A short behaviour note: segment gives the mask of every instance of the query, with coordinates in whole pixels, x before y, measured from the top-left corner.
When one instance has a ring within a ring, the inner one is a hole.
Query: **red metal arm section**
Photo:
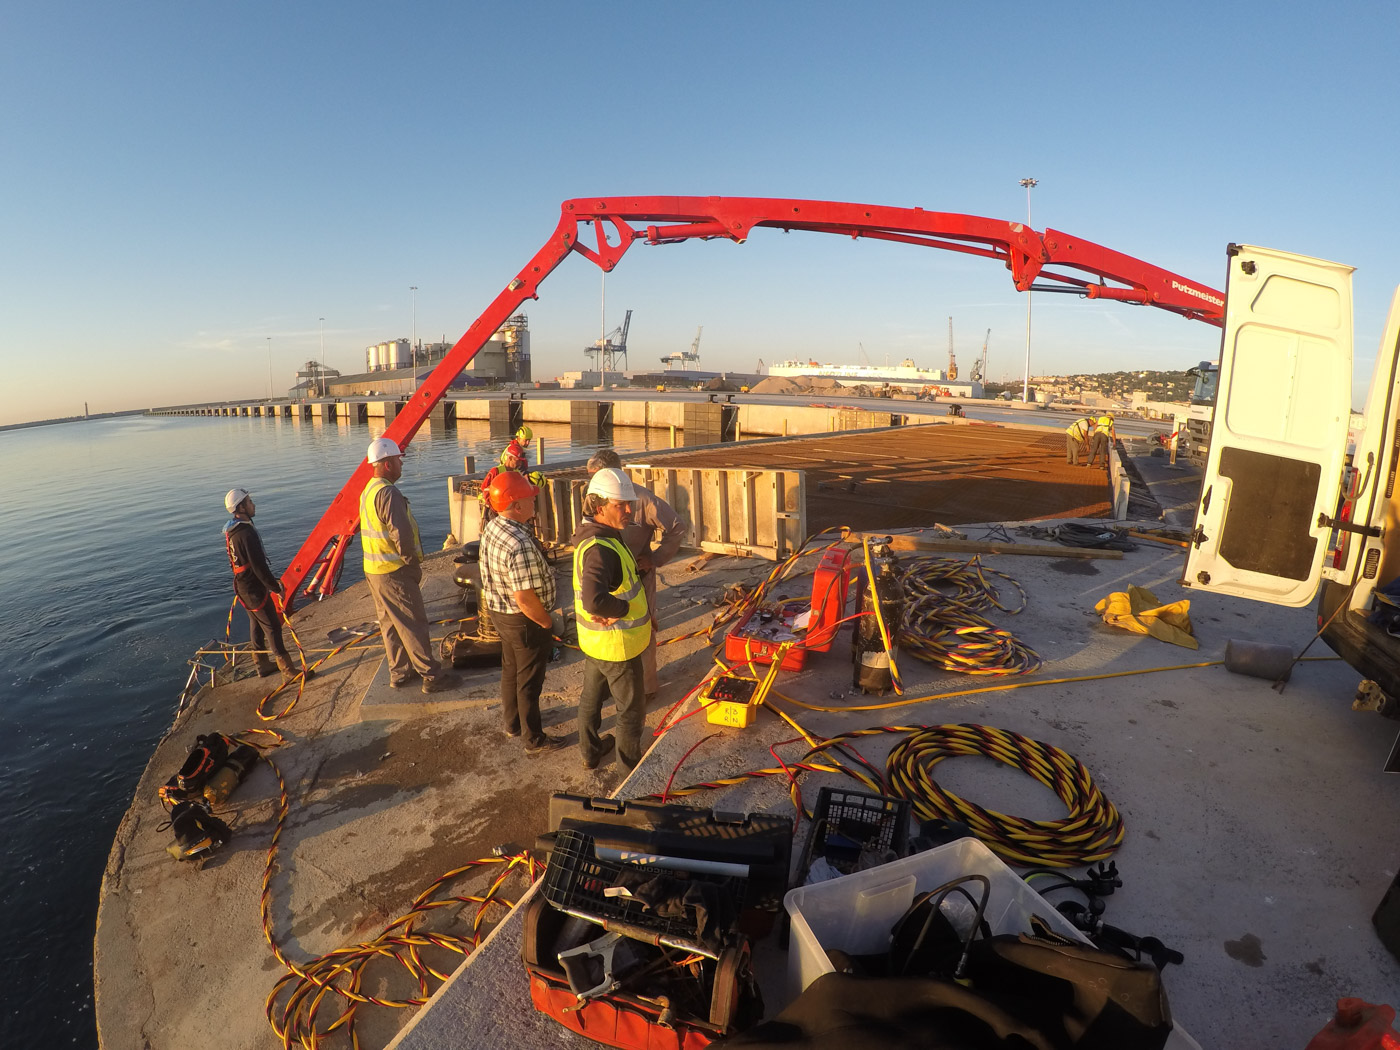
[[[459,373],[525,300],[538,298],[537,287],[571,252],[578,252],[605,271],[611,271],[635,240],[658,245],[696,239],[726,238],[742,244],[756,226],[902,242],[996,259],[1010,269],[1016,289],[1026,291],[1039,279],[1089,297],[1148,305],[1219,326],[1223,323],[1224,294],[1212,288],[1086,240],[1048,229],[1042,235],[1020,223],[962,214],[834,202],[762,198],[638,197],[614,199],[579,199],[564,201],[555,233],[477,319],[429,375],[384,433],[405,448]],[[373,472],[368,463],[362,461],[293,559],[282,579],[289,596],[314,572],[312,586],[325,595],[333,592],[341,565],[359,527],[359,497]],[[580,225],[592,225],[592,247],[582,242]]]

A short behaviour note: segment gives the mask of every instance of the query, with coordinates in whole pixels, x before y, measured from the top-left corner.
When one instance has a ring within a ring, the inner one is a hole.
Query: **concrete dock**
[[[1282,693],[1217,666],[1227,639],[1282,642],[1300,650],[1314,630],[1312,613],[1181,592],[1179,549],[1147,543],[1120,559],[1005,557],[984,559],[1026,589],[1025,612],[990,616],[1040,655],[1046,667],[1028,679],[971,679],[903,658],[906,705],[853,693],[845,638],[799,673],[781,676],[775,703],[817,737],[875,726],[977,722],[1023,733],[1073,753],[1123,814],[1128,836],[1115,856],[1126,886],[1109,900],[1107,921],[1182,951],[1187,961],[1164,974],[1173,1015],[1204,1046],[1303,1046],[1345,994],[1396,1004],[1400,965],[1377,940],[1368,919],[1400,863],[1387,831],[1400,821],[1400,781],[1379,772],[1397,725],[1348,710],[1357,675],[1338,661],[1305,662]],[[726,774],[772,766],[771,745],[788,759],[801,758],[791,727],[766,713],[749,730],[720,729],[692,717],[658,738],[643,764],[625,782],[617,765],[586,773],[574,748],[532,759],[501,734],[495,671],[469,673],[458,690],[432,697],[386,689],[377,641],[331,656],[288,715],[266,724],[255,713],[271,679],[243,678],[204,692],[156,750],[114,844],[104,883],[96,942],[97,1016],[104,1050],[164,1050],[189,1044],[251,1049],[275,1044],[263,1005],[283,971],[266,942],[258,901],[278,807],[277,778],[262,763],[228,803],[235,838],[201,870],[171,861],[156,789],[181,764],[197,733],[273,727],[287,741],[270,752],[287,785],[290,807],[268,889],[271,937],[294,964],[375,936],[439,876],[463,864],[528,847],[544,828],[548,797],[556,791],[635,798]],[[355,1020],[364,1047],[592,1047],[532,1010],[520,958],[516,911],[466,964],[447,950],[425,949],[435,968],[455,972],[423,1010],[361,1006]],[[685,635],[710,623],[713,598],[731,584],[762,581],[773,565],[753,559],[683,557],[660,572],[662,639]],[[1181,649],[1103,625],[1093,603],[1131,582],[1152,588],[1164,602],[1188,596],[1200,650]],[[1037,820],[1063,814],[1054,796],[1019,772],[986,760],[966,759],[939,767],[940,784],[987,807]],[[297,636],[313,657],[336,645],[329,635],[373,620],[368,594],[358,585],[295,616]],[[647,719],[650,727],[705,674],[712,660],[702,637],[662,647],[662,693]],[[568,651],[550,670],[543,703],[546,729],[575,741],[574,708],[582,661]],[[793,814],[785,780],[770,778],[687,798],[700,806]],[[432,557],[425,589],[431,615],[446,622],[461,616],[448,553]],[[777,944],[763,941],[755,953],[771,1016],[790,994]],[[393,962],[367,970],[363,989],[375,998],[414,998],[420,990]],[[1175,507],[1184,475],[1144,459],[1144,476]],[[895,739],[883,733],[858,745],[878,767]],[[452,893],[480,892],[497,872],[488,869],[455,883]],[[1003,526],[962,525],[970,538],[1001,536]],[[476,906],[466,906],[443,927],[470,928]],[[324,1029],[345,1005],[331,999],[321,1015]],[[803,778],[809,799],[832,774]],[[514,874],[505,894],[514,901],[528,889]],[[341,1030],[324,1045],[348,1045]],[[263,706],[280,711],[286,694]]]

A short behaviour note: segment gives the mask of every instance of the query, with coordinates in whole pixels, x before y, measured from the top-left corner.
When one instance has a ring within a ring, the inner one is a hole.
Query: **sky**
[[[1269,246],[1355,265],[1356,390],[1364,391],[1400,267],[1390,239],[1398,227],[1396,140],[1400,6],[1390,2],[1079,6],[946,2],[464,3],[53,3],[0,9],[0,424],[94,412],[280,394],[308,359],[360,372],[366,345],[397,337],[455,341],[551,234],[564,199],[637,195],[754,196],[849,201],[1025,220],[1024,177],[1035,177],[1030,225],[1068,232],[1221,289],[1229,242]],[[1026,302],[1000,264],[955,253],[809,234],[759,230],[743,245],[720,241],[634,247],[607,278],[579,255],[566,260],[527,305],[536,380],[585,367],[584,349],[632,310],[629,367],[650,368],[701,336],[701,368],[745,371],[788,358],[946,365],[949,317],[963,368],[988,344],[988,378],[1019,380],[1026,364]],[[1218,355],[1219,330],[1154,309],[1044,294],[1034,297],[1031,374],[1184,368]]]

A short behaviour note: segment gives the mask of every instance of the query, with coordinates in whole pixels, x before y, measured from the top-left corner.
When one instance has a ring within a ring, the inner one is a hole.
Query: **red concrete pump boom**
[[[1090,298],[1149,305],[1218,326],[1223,323],[1224,297],[1220,291],[1088,241],[1049,228],[1040,234],[1021,223],[963,214],[834,202],[762,198],[638,197],[565,200],[555,232],[476,320],[419,387],[383,434],[404,449],[459,373],[525,300],[538,298],[538,285],[574,251],[606,271],[611,271],[635,241],[664,245],[694,239],[725,238],[742,244],[756,226],[892,241],[961,252],[999,261],[1010,270],[1016,289],[1068,291]],[[281,580],[290,596],[311,576],[306,593],[333,594],[347,551],[359,527],[359,498],[373,471],[363,459],[290,563]],[[585,242],[584,224],[592,226],[591,246]]]

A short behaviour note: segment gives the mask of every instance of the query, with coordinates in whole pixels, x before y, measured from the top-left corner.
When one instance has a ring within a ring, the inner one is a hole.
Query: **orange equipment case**
[[[833,549],[825,552],[814,573],[811,607],[812,613],[805,640],[789,649],[780,666],[785,670],[800,670],[804,667],[808,651],[829,652],[845,613],[848,585],[846,551]],[[725,638],[724,656],[731,664],[754,663],[769,664],[782,642],[793,639],[776,637],[777,631],[766,637],[750,627],[755,615],[751,611],[739,621]]]

